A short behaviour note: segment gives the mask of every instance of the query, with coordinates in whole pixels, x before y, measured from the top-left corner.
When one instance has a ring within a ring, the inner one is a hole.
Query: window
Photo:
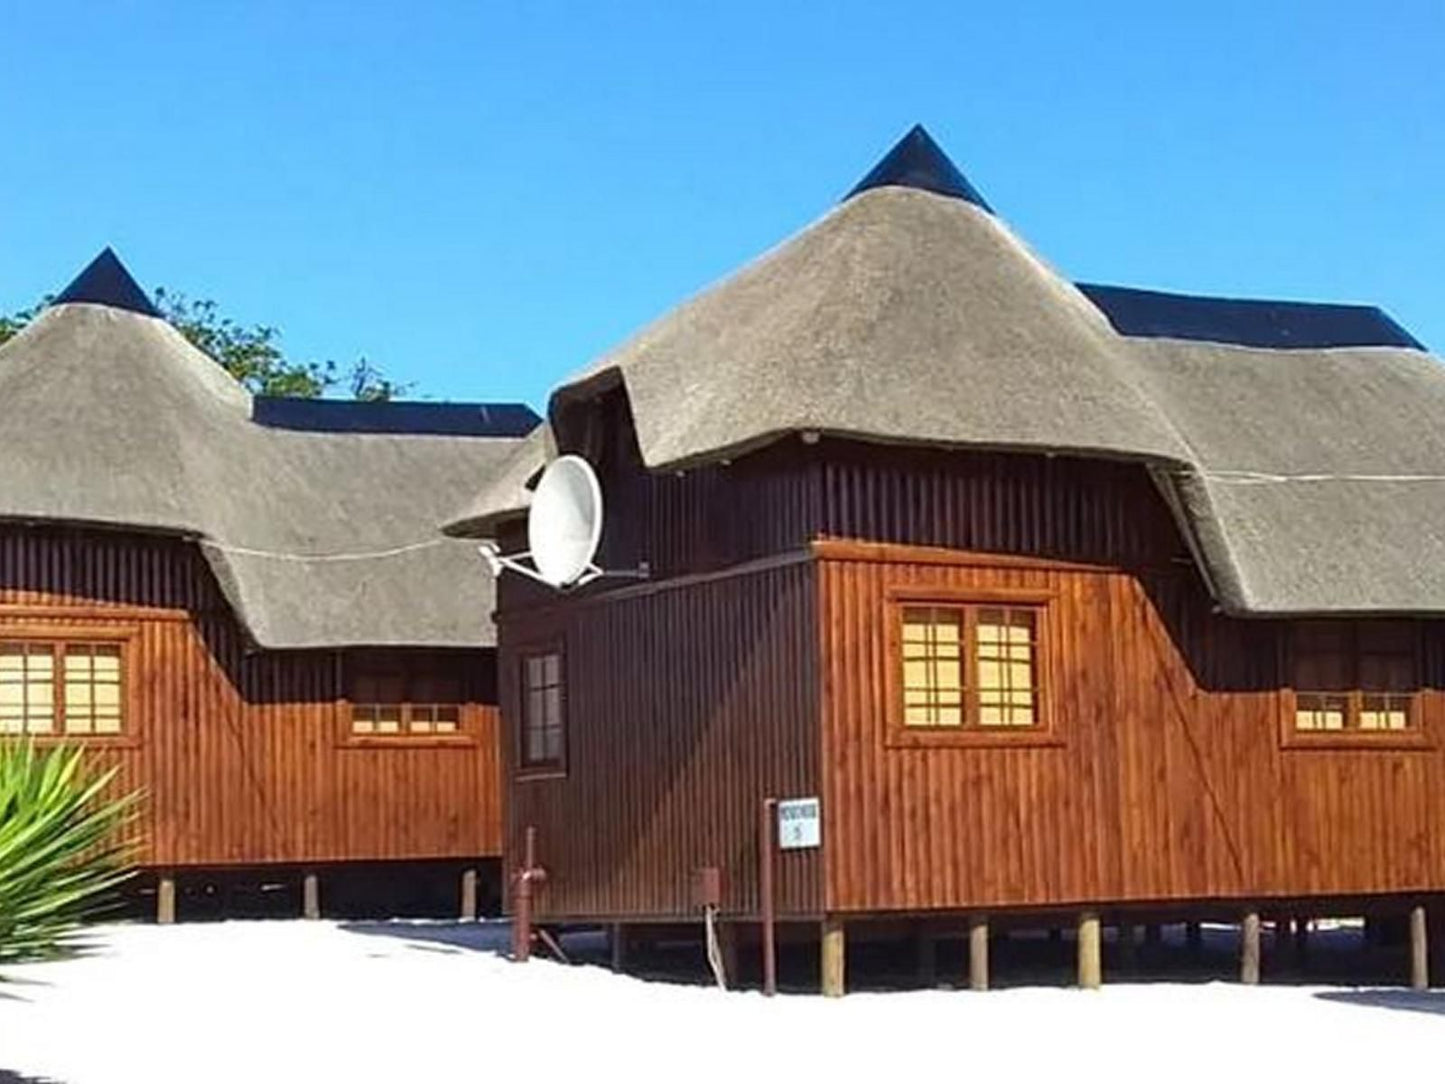
[[[122,649],[119,643],[4,641],[0,643],[0,734],[57,735],[116,735],[123,732]]]
[[[1417,662],[1417,634],[1414,625],[1402,622],[1311,622],[1298,624],[1292,629],[1290,661],[1292,686],[1294,690],[1293,728],[1300,733],[1358,733],[1416,730],[1414,694],[1418,687]]]
[[[899,611],[902,723],[905,730],[1003,730],[1038,727],[1042,721],[1038,661],[1039,606],[903,604]]]
[[[520,763],[522,768],[561,768],[564,757],[563,665],[561,652],[556,650],[525,653],[521,656],[521,740]]]
[[[461,704],[464,698],[460,680],[397,663],[385,669],[369,669],[353,674],[351,686],[351,733],[356,736],[423,736],[457,734],[461,727]]]

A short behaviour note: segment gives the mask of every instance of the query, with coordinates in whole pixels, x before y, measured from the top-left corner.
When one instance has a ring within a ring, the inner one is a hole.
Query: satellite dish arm
[[[650,579],[650,569],[644,561],[637,570],[615,571],[602,569],[590,562],[583,573],[570,583],[563,585],[555,584],[541,575],[532,565],[526,562],[531,556],[529,551],[504,556],[495,542],[488,540],[479,544],[478,550],[494,577],[499,577],[504,570],[515,572],[553,589],[582,587],[603,577]]]

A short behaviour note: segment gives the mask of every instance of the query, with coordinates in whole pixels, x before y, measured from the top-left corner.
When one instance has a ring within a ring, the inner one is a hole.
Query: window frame
[[[1282,631],[1279,644],[1280,701],[1279,720],[1279,744],[1282,749],[1352,749],[1427,750],[1436,748],[1428,708],[1432,699],[1425,695],[1424,666],[1424,623],[1413,619],[1330,618],[1322,620],[1347,626],[1351,633],[1349,664],[1352,674],[1349,688],[1338,692],[1346,699],[1346,727],[1341,730],[1300,730],[1296,724],[1299,691],[1308,694],[1330,691],[1309,689],[1297,690],[1295,686],[1295,646],[1303,621],[1291,621]],[[1361,686],[1359,675],[1362,654],[1359,644],[1359,626],[1373,620],[1385,620],[1411,626],[1412,688],[1404,694],[1408,696],[1408,725],[1404,730],[1364,729],[1348,723],[1358,718],[1366,691]]]
[[[885,590],[884,692],[887,706],[885,745],[890,748],[906,749],[947,747],[1008,748],[1060,746],[1065,743],[1058,727],[1054,699],[1054,672],[1053,605],[1058,597],[1053,591],[1016,588],[968,588],[909,584],[888,586]],[[1034,703],[1036,723],[1026,726],[985,726],[967,721],[973,697],[965,696],[965,723],[957,727],[908,726],[905,721],[902,663],[903,655],[902,632],[904,609],[925,606],[965,610],[964,664],[970,677],[968,689],[976,682],[976,642],[971,638],[977,616],[966,611],[982,608],[1029,609],[1035,614]]]
[[[564,642],[559,638],[531,642],[518,646],[513,656],[512,677],[514,682],[517,723],[512,733],[515,744],[514,777],[520,781],[563,778],[567,775],[570,751],[568,660]],[[530,659],[556,654],[558,663],[560,754],[555,760],[529,761],[526,755],[528,732],[527,703],[529,690],[526,678],[526,667]]]
[[[143,740],[141,713],[137,711],[138,682],[136,678],[136,653],[133,643],[139,632],[138,626],[128,625],[60,625],[27,623],[13,624],[0,620],[0,642],[16,642],[48,645],[54,649],[53,700],[56,730],[50,733],[0,732],[0,741],[27,741],[39,746],[71,744],[125,748],[139,747]],[[84,646],[115,646],[119,652],[119,690],[120,729],[117,733],[68,732],[64,729],[65,681],[64,659],[67,645]]]
[[[339,739],[337,744],[343,748],[471,748],[478,744],[475,718],[479,692],[467,672],[453,673],[437,667],[434,659],[411,658],[399,654],[364,652],[339,652],[337,666],[339,690],[337,699]],[[358,732],[353,729],[355,706],[382,702],[356,700],[353,695],[357,679],[362,678],[400,678],[407,698],[399,701],[399,730],[395,732]],[[430,701],[412,701],[410,695],[413,684],[417,679],[453,677],[458,681],[457,728],[448,732],[425,731],[415,732],[410,729],[412,709],[420,707],[452,706]]]

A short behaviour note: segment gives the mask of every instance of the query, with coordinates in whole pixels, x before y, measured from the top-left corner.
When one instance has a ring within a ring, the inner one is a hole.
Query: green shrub
[[[138,800],[136,793],[115,799],[106,795],[117,770],[94,772],[85,762],[83,749],[61,745],[38,751],[30,742],[0,741],[0,962],[10,962],[55,954],[74,945],[81,922],[93,915],[107,893],[128,878],[135,845],[128,837]]]

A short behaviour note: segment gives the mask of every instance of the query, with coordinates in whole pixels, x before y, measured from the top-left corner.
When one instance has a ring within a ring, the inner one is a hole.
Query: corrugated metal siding
[[[199,553],[183,542],[102,532],[7,528],[0,531],[0,636],[39,627],[132,630],[128,658],[133,745],[91,745],[97,761],[122,764],[122,786],[145,788],[145,863],[166,866],[340,860],[486,856],[500,853],[500,773],[497,748],[498,710],[477,702],[464,707],[463,725],[477,735],[476,745],[461,747],[343,747],[347,726],[340,698],[336,652],[250,653]],[[490,667],[488,653],[454,653],[456,667]]]
[[[743,914],[757,911],[757,822],[761,799],[818,794],[817,694],[814,628],[816,605],[811,561],[684,585],[645,589],[501,618],[502,711],[512,724],[504,736],[507,764],[515,765],[519,697],[518,652],[530,644],[563,642],[566,657],[568,768],[565,777],[509,781],[508,854],[515,861],[527,824],[538,829],[539,857],[549,876],[537,899],[542,916],[579,919],[696,917],[692,878],[699,867],[716,865],[724,870],[726,913]],[[792,852],[779,860],[779,908],[794,915],[817,915],[822,898],[819,852]]]
[[[1123,565],[1159,563],[1188,558],[1173,521],[1145,469],[1138,464],[980,451],[884,448],[829,442],[820,469],[822,492],[819,534],[838,538],[944,547],[968,551],[1020,554]]]

